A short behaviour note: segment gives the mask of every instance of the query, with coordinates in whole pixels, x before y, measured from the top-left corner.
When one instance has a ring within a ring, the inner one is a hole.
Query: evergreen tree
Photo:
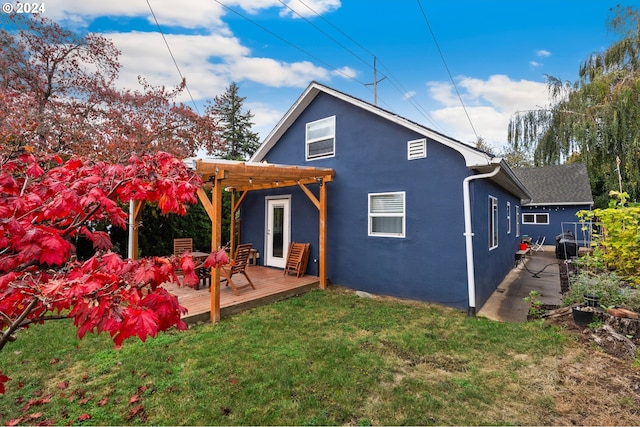
[[[243,103],[247,97],[240,97],[238,93],[239,88],[234,81],[227,88],[224,94],[215,97],[213,108],[213,112],[218,119],[218,136],[221,142],[221,148],[217,154],[224,159],[237,160],[246,160],[256,151],[259,146],[259,139],[257,133],[251,131],[253,114],[250,110],[243,111]]]

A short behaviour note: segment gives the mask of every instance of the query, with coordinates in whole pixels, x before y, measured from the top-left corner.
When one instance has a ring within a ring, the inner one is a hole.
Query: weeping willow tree
[[[580,65],[578,81],[572,84],[550,76],[545,77],[551,102],[549,107],[538,110],[516,113],[510,122],[508,130],[509,143],[512,150],[531,150],[534,154],[534,165],[539,166],[579,161],[586,164],[596,205],[605,205],[610,190],[619,190],[618,170],[622,179],[623,190],[629,193],[632,200],[638,200],[640,195],[640,17],[637,10],[618,6],[611,10],[611,17],[607,25],[609,31],[620,36],[619,40],[603,52],[593,54]]]

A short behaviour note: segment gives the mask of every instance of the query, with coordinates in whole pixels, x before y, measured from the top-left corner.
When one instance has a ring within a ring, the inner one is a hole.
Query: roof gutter
[[[470,182],[474,180],[490,178],[498,174],[501,168],[500,165],[496,165],[495,169],[488,173],[470,176],[464,179],[463,184],[463,198],[464,210],[465,232],[464,232],[466,247],[467,275],[468,279],[468,298],[469,302],[468,313],[469,318],[476,315],[476,298],[474,265],[473,242],[473,236],[471,212],[470,189]]]

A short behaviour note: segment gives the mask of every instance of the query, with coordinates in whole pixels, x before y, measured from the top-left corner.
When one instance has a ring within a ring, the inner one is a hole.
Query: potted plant
[[[586,307],[581,305],[573,307],[572,312],[573,319],[577,326],[585,326],[590,324],[593,320],[594,314],[593,307]]]

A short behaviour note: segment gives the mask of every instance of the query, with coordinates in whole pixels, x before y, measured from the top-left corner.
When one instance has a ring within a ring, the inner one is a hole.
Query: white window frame
[[[507,234],[511,234],[511,205],[510,201],[507,201]]]
[[[402,191],[398,192],[370,193],[368,195],[368,236],[381,237],[404,238],[406,234],[406,192]],[[390,195],[396,196],[400,194],[402,202],[402,212],[388,212],[390,213],[380,212],[372,213],[372,198],[379,196],[388,196]],[[379,217],[398,217],[402,219],[401,232],[399,233],[395,233],[377,232],[373,231],[373,218],[377,218]]]
[[[427,157],[427,141],[425,137],[421,139],[411,140],[407,142],[407,156],[408,160],[414,160]]]
[[[528,212],[522,214],[522,222],[523,224],[532,225],[549,225],[549,215],[548,213],[538,212]],[[528,216],[533,216],[533,221],[527,221],[524,219]],[[539,221],[540,216],[546,218],[546,221]]]
[[[307,161],[310,161],[318,159],[333,157],[335,156],[336,132],[336,116],[331,116],[322,119],[307,123],[305,129],[305,157]],[[317,142],[325,141],[328,140],[332,140],[332,147],[331,152],[324,153],[319,155],[309,156],[309,149],[310,145]],[[321,124],[322,122],[326,122],[326,128],[332,127],[332,133],[329,135],[323,135],[320,137],[310,138],[309,133],[309,128],[313,125]]]
[[[498,235],[499,237],[498,228],[498,198],[493,196],[489,195],[488,206],[488,213],[489,249],[492,250],[498,247]]]
[[[519,237],[520,235],[520,206],[518,205],[515,206],[516,227],[516,237]]]

